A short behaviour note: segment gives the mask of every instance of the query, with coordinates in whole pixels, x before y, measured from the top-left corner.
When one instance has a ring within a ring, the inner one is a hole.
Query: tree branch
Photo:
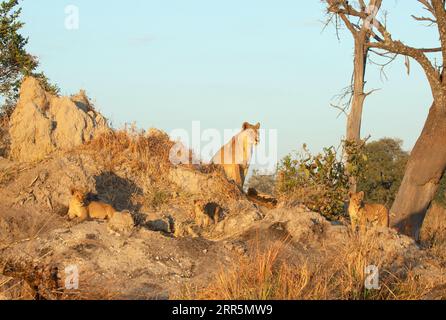
[[[441,86],[440,74],[427,57],[425,53],[442,52],[444,58],[446,58],[446,12],[444,9],[444,0],[417,0],[424,5],[426,10],[433,14],[439,26],[440,34],[443,34],[442,43],[442,48],[425,48],[419,49],[406,45],[400,41],[391,39],[393,38],[386,28],[376,17],[372,17],[373,21],[371,28],[375,27],[381,36],[374,34],[373,30],[370,31],[374,41],[366,44],[370,48],[375,48],[387,51],[393,53],[410,57],[417,61],[423,69],[431,86],[434,99],[444,99],[442,90],[438,90]],[[370,20],[370,14],[363,10],[359,11],[350,5],[348,1],[344,0],[327,0],[329,7],[329,11],[340,15],[345,15],[348,21],[348,17],[357,17],[364,21]],[[370,5],[374,4],[381,6],[382,0],[375,1],[371,1]],[[444,63],[446,66],[446,59]]]
[[[446,16],[445,5],[444,0],[431,0],[431,6],[433,10],[433,13],[436,18],[437,25],[440,36],[441,44],[442,44],[443,66],[446,66]]]

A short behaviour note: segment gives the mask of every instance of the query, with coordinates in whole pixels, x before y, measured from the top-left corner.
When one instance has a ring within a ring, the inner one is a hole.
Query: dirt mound
[[[383,271],[383,275],[389,274],[393,277],[407,277],[409,273],[424,284],[434,288],[446,283],[443,268],[429,256],[429,252],[421,250],[413,241],[388,229],[377,230],[363,237],[353,234],[347,226],[332,224],[318,214],[301,207],[271,210],[262,218],[237,225],[238,233],[224,239],[211,241],[202,237],[193,239],[189,237],[176,239],[170,235],[149,230],[142,226],[136,228],[128,235],[118,236],[108,230],[107,223],[95,221],[60,227],[28,241],[21,241],[0,250],[0,275],[24,280],[43,297],[49,299],[116,299],[160,299],[176,297],[182,294],[184,288],[205,287],[215,279],[217,274],[235,264],[243,257],[248,257],[257,250],[263,251],[271,244],[279,241],[283,242],[281,253],[287,262],[299,266],[310,266],[320,271],[329,268],[327,279],[339,280],[337,276],[341,275],[344,287],[350,276],[355,282],[350,284],[359,288],[364,284],[363,274],[365,265],[375,264]],[[66,270],[74,266],[79,274],[79,290],[65,290]],[[348,297],[348,287],[343,288],[342,297]],[[425,298],[432,292],[426,289]]]
[[[93,109],[84,91],[73,97],[60,97],[52,95],[44,90],[37,79],[29,77],[22,82],[19,101],[9,121],[10,127],[9,131],[11,142],[10,156],[16,161],[31,161],[40,160],[54,151],[60,149],[67,150],[91,140],[97,133],[109,129],[105,118]]]

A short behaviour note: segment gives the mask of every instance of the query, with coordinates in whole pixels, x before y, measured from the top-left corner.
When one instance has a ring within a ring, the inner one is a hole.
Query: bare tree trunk
[[[359,36],[355,41],[355,54],[354,65],[353,88],[353,96],[351,108],[348,118],[346,136],[347,140],[359,143],[361,139],[360,135],[361,129],[363,106],[365,99],[364,87],[365,85],[365,75],[367,55],[366,41],[365,37]]]
[[[408,163],[403,181],[391,210],[392,216],[391,224],[400,232],[419,240],[420,230],[428,208],[438,189],[440,181],[446,168],[446,105],[443,103],[434,103],[430,110],[429,115],[424,128],[412,152]]]
[[[354,68],[353,81],[353,97],[350,112],[348,116],[347,122],[346,141],[353,143],[360,144],[361,140],[361,128],[363,109],[365,98],[364,88],[365,86],[365,74],[368,50],[366,46],[368,39],[367,33],[365,30],[360,32],[354,37],[355,43]],[[357,186],[357,178],[354,176],[349,177],[350,192],[356,192]]]

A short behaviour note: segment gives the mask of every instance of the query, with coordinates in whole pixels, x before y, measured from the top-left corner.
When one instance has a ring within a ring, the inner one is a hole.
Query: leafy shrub
[[[345,213],[344,205],[348,192],[348,183],[349,179],[347,173],[344,163],[340,160],[334,147],[324,148],[323,152],[316,155],[311,155],[305,144],[302,153],[291,154],[286,156],[281,162],[278,169],[277,190],[281,197],[293,201],[299,201],[310,209],[319,212],[327,218],[333,220],[337,219]]]
[[[363,177],[365,168],[369,158],[367,154],[364,152],[365,148],[365,140],[359,143],[350,141],[343,141],[343,149],[344,147],[343,153],[345,156],[345,170],[347,175],[357,181]]]

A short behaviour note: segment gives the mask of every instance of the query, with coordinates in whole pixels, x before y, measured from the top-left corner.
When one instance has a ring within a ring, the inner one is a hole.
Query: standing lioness
[[[240,133],[233,137],[230,142],[223,146],[212,159],[212,163],[222,166],[226,175],[229,180],[233,180],[242,189],[247,175],[253,151],[253,147],[258,145],[260,140],[259,130],[260,128],[260,123],[252,125],[247,122],[245,122]]]
[[[113,207],[109,205],[102,202],[94,201],[90,202],[88,205],[85,203],[86,199],[86,192],[73,188],[71,190],[72,197],[70,201],[69,206],[68,216],[70,219],[79,218],[80,222],[89,219],[98,219],[107,220],[111,219],[115,215],[116,211]]]
[[[389,211],[384,205],[378,204],[364,204],[364,192],[357,193],[349,193],[350,203],[348,208],[348,212],[351,220],[352,227],[355,231],[358,225],[363,232],[367,226],[389,227]]]

